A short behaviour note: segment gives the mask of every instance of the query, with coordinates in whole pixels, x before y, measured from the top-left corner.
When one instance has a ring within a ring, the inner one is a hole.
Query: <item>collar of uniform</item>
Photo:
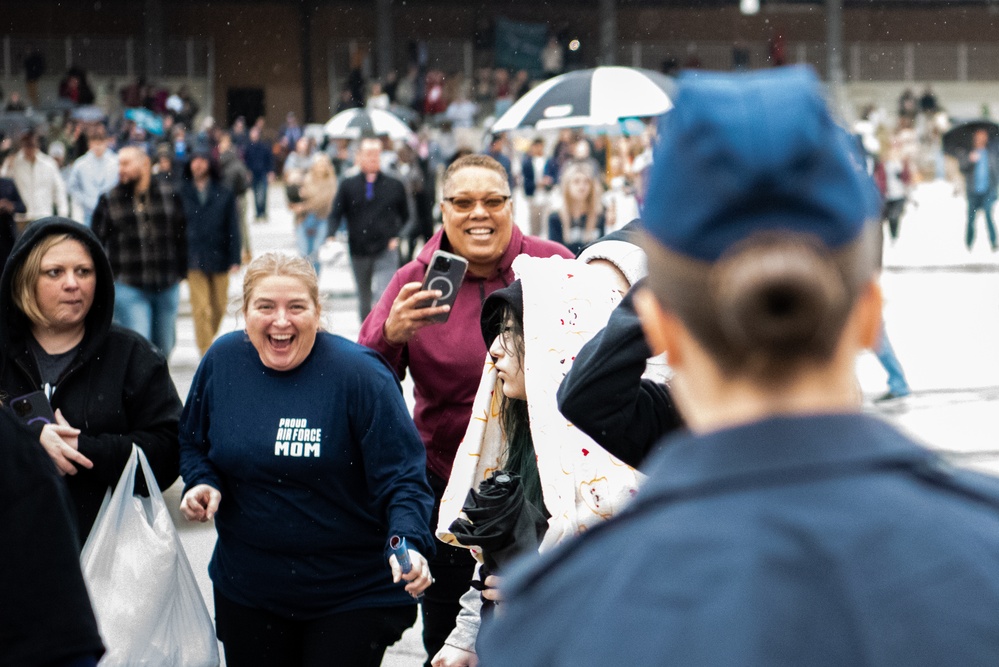
[[[686,433],[665,440],[660,450],[643,469],[649,477],[639,496],[688,495],[768,481],[793,483],[796,477],[805,477],[820,472],[890,465],[915,466],[937,458],[934,453],[917,445],[881,419],[857,413],[796,416],[779,416],[702,435]]]

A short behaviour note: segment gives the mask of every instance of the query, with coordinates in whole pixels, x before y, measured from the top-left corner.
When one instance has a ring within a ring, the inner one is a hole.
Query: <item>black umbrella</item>
[[[945,154],[956,156],[971,150],[973,145],[973,136],[979,129],[987,130],[990,142],[999,139],[999,124],[988,120],[981,119],[967,122],[957,125],[943,135],[942,140],[943,150]]]
[[[547,520],[542,511],[526,499],[520,477],[516,474],[497,470],[491,477],[481,483],[478,490],[470,489],[462,510],[468,519],[460,518],[451,523],[450,530],[459,543],[468,546],[476,546],[482,549],[484,566],[492,573],[503,567],[518,555],[531,551],[536,551],[547,527]]]

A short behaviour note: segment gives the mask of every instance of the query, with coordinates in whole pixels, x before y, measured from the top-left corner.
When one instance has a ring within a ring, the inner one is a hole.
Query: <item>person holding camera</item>
[[[54,410],[55,423],[36,422],[30,427],[64,478],[75,510],[81,544],[88,537],[107,490],[115,486],[131,454],[133,442],[143,448],[161,489],[166,489],[177,479],[179,463],[177,425],[182,406],[163,355],[142,336],[112,323],[115,292],[110,263],[94,233],[88,227],[66,218],[52,217],[33,222],[18,239],[0,280],[0,393],[20,405],[16,399],[32,395],[38,408]],[[26,421],[42,415],[24,414]]]
[[[304,667],[337,664],[377,667],[387,646],[393,644],[416,619],[416,599],[433,581],[425,557],[436,548],[429,525],[433,497],[425,479],[425,453],[406,406],[398,381],[373,351],[321,330],[318,279],[310,262],[304,258],[266,252],[247,266],[243,286],[244,331],[232,332],[216,340],[198,367],[181,420],[181,467],[186,486],[180,509],[189,520],[215,520],[219,538],[208,570],[214,585],[217,632],[230,666],[297,665]],[[395,537],[406,540],[411,568],[407,570],[393,550]]]
[[[512,262],[520,254],[544,257],[556,255],[572,259],[572,253],[557,243],[524,235],[514,223],[507,172],[497,161],[485,155],[475,154],[456,159],[444,173],[442,209],[443,227],[425,245],[416,259],[399,269],[360,330],[359,342],[381,353],[401,378],[412,373],[415,399],[414,419],[427,451],[427,476],[436,498],[432,525],[436,525],[440,500],[450,476],[453,459],[470,418],[472,405],[487,349],[480,336],[469,335],[477,330],[484,297],[514,281]],[[442,544],[431,563],[436,581],[423,600],[424,644],[431,659],[439,651],[455,624],[461,595],[466,591],[475,563],[465,550]],[[468,261],[467,271],[452,305],[422,307],[443,293],[420,288],[433,254],[442,249]],[[448,319],[442,323],[437,319],[446,313]]]

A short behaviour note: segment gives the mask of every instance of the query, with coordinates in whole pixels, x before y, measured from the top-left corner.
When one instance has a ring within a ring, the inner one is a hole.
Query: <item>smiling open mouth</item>
[[[468,229],[465,233],[474,237],[480,238],[484,238],[489,236],[493,234],[494,230],[490,228],[474,228]]]
[[[290,347],[295,337],[293,334],[281,334],[279,335],[268,335],[268,341],[272,347],[277,350],[284,350]]]

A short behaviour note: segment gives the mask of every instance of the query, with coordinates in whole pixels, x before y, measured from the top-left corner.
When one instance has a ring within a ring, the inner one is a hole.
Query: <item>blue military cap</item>
[[[881,200],[850,135],[831,118],[817,76],[808,67],[796,66],[742,74],[693,72],[680,75],[674,109],[662,118],[643,214],[644,230],[667,248],[695,259],[714,261],[734,244],[761,230],[786,230],[815,235],[826,247],[837,248],[856,239],[866,223],[880,216]]]

